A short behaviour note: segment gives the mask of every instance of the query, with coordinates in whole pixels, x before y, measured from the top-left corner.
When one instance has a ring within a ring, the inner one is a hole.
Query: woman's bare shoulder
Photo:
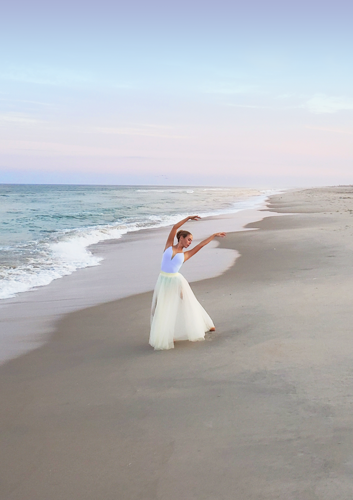
[[[173,245],[169,245],[167,244],[164,249],[164,252],[170,248],[174,249],[173,248]]]

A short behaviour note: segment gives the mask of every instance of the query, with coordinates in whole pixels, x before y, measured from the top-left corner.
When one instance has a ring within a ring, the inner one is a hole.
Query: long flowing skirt
[[[174,340],[184,340],[197,341],[204,340],[205,333],[214,327],[212,320],[196,298],[187,281],[180,273],[167,273],[161,272],[158,278],[154,292],[152,303],[151,316],[151,327],[149,344],[157,350],[170,349],[174,347]]]

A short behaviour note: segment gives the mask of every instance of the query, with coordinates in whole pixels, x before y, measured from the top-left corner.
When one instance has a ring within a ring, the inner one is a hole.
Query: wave
[[[232,189],[230,188],[219,187],[217,188],[203,188],[203,191],[229,191]]]
[[[143,193],[141,192],[149,193],[153,192],[164,193],[185,193],[190,194],[194,193],[194,190],[190,189],[178,189],[172,188],[174,189],[137,189],[136,192],[138,192]]]
[[[184,213],[169,215],[150,215],[142,219],[123,224],[118,223],[100,225],[71,230],[64,230],[52,236],[55,240],[50,239],[26,243],[26,261],[16,266],[7,266],[0,270],[0,299],[4,299],[14,297],[18,294],[38,287],[48,285],[52,281],[71,274],[79,269],[99,265],[103,258],[95,255],[90,250],[90,246],[106,240],[120,239],[125,234],[146,229],[170,226],[189,215]],[[229,207],[217,210],[204,211],[197,214],[203,217],[215,216],[229,213],[235,213],[242,210],[255,208],[263,204],[265,199],[275,191],[262,191],[261,194],[233,203]],[[21,245],[17,245],[17,249],[20,255]]]
[[[117,239],[127,232],[126,228],[108,227],[103,226],[70,231],[66,231],[58,237],[58,241],[46,241],[32,242],[32,257],[28,258],[26,262],[16,267],[10,267],[6,268],[0,272],[1,283],[0,288],[0,299],[10,298],[15,296],[19,293],[30,290],[39,286],[49,285],[53,280],[72,274],[76,270],[88,267],[98,265],[102,259],[101,257],[94,255],[89,251],[89,247],[101,241],[109,239]],[[27,245],[27,251],[30,250]]]

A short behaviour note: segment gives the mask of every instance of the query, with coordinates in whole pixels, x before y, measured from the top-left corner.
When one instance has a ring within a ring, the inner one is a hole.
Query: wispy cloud
[[[80,87],[97,86],[110,87],[116,89],[129,89],[133,87],[129,82],[122,82],[102,76],[97,77],[97,75],[92,73],[60,67],[35,67],[17,66],[5,69],[0,74],[0,79],[44,86],[56,86],[74,88]]]
[[[207,94],[211,94],[228,95],[226,96],[233,95],[244,94],[257,91],[260,89],[257,85],[247,84],[243,84],[221,83],[219,84],[212,84],[203,89],[203,92]]]
[[[339,111],[346,110],[353,110],[353,99],[345,97],[337,96],[329,96],[325,94],[315,94],[312,98],[307,101],[302,107],[307,108],[310,112],[318,114],[331,113],[335,113]]]
[[[278,100],[284,100],[293,99],[291,98],[296,97],[296,94],[292,93],[283,93],[276,96],[277,101]]]
[[[88,79],[82,75],[66,70],[60,70],[53,68],[37,68],[17,67],[13,67],[0,73],[0,79],[40,85],[70,85],[79,83],[83,83]]]
[[[240,104],[228,103],[227,105],[231,107],[243,108],[256,109],[271,109],[274,107],[269,106],[244,104]]]
[[[28,100],[18,99],[0,98],[1,103],[2,102],[14,104],[19,104],[17,103],[24,104],[33,104],[43,106],[52,106],[52,104],[50,103],[38,101]]]
[[[111,148],[99,147],[87,145],[83,146],[72,144],[23,140],[0,140],[0,154],[13,154],[25,156],[29,155],[42,156],[92,156],[105,157],[128,158],[138,158],[143,159],[144,157],[140,156],[125,154],[118,148]]]
[[[162,127],[150,125],[147,125],[142,127],[132,127],[110,128],[104,127],[96,128],[95,131],[96,132],[104,134],[117,135],[126,135],[154,137],[163,138],[178,139],[185,138],[185,136],[169,133],[167,127]]]
[[[316,130],[325,132],[334,133],[345,135],[353,135],[353,129],[336,128],[332,127],[327,127],[309,126],[304,127],[310,130]]]
[[[0,124],[3,123],[13,123],[23,125],[30,125],[37,124],[41,122],[41,120],[35,119],[29,115],[27,115],[20,113],[11,112],[9,113],[0,114]]]

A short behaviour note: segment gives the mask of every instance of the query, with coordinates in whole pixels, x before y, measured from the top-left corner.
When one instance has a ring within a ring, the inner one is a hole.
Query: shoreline
[[[36,244],[36,248],[32,248],[32,252],[40,251],[52,260],[50,268],[43,267],[41,257],[33,263],[35,271],[28,277],[28,269],[23,269],[19,261],[15,267],[19,273],[14,276],[12,280],[6,278],[8,272],[10,278],[11,258],[8,258],[8,270],[4,269],[4,276],[0,292],[1,300],[15,298],[24,293],[49,285],[54,281],[71,275],[80,270],[90,267],[99,265],[101,258],[89,250],[97,245],[103,250],[105,242],[113,242],[142,231],[163,229],[186,217],[189,213],[184,213],[180,206],[175,206],[175,200],[171,202],[174,207],[175,214],[180,213],[179,215],[165,214],[160,213],[161,207],[151,199],[146,201],[144,215],[140,213],[140,220],[121,222],[116,224],[103,220],[98,225],[90,224],[87,220],[88,226],[71,227],[64,231],[68,236],[60,235],[60,225],[56,228],[58,232],[57,237],[46,242],[51,250],[51,255],[45,248],[45,239],[35,238],[27,243]],[[279,192],[279,190],[257,190],[257,195],[249,193],[248,189],[238,188],[237,193],[231,193],[234,198],[228,199],[228,209],[224,206],[207,210],[202,206],[200,215],[204,218],[232,215],[248,209],[256,209],[264,204],[269,195]],[[136,187],[133,191],[143,191],[150,194],[155,191],[160,194],[165,192],[174,193],[171,189],[164,190],[154,189],[141,190]],[[188,190],[182,189],[181,194],[189,193],[188,196],[194,193],[193,189]],[[125,207],[123,200],[121,208],[130,212],[132,207]],[[215,188],[215,192],[228,190],[221,188]],[[248,192],[246,198],[242,199],[244,191]],[[10,248],[5,246],[5,257]],[[149,201],[154,209],[148,208]],[[222,206],[222,200],[218,199],[218,203]],[[188,200],[182,199],[186,205]],[[13,250],[16,254],[16,244]],[[201,204],[207,200],[201,200]],[[199,196],[199,191],[195,196]],[[193,207],[189,212],[193,212]],[[126,194],[124,191],[123,199]]]
[[[104,258],[99,265],[81,269],[72,274],[53,281],[48,285],[24,292],[15,297],[0,301],[0,319],[2,326],[0,337],[1,350],[0,357],[0,364],[8,361],[39,347],[49,340],[57,323],[63,315],[99,304],[153,290],[159,271],[160,260],[154,256],[164,244],[168,228],[162,227],[131,232],[116,240],[108,240],[90,246],[92,253]],[[215,240],[196,256],[192,264],[186,263],[183,268],[183,273],[189,282],[193,282],[220,275],[233,265],[238,256],[236,250],[221,247]],[[196,223],[187,223],[186,227],[197,232],[196,242],[219,230],[230,231],[240,231],[248,222],[263,219],[268,198],[256,209],[251,209],[205,218]],[[145,260],[141,261],[141,254]]]
[[[121,500],[176,500],[182,498],[272,500],[276,498],[308,500],[350,500],[353,483],[351,472],[353,420],[351,414],[353,401],[351,360],[353,355],[351,297],[353,279],[347,270],[351,267],[353,217],[350,203],[353,198],[353,187],[304,190],[273,197],[269,209],[287,212],[281,217],[268,217],[250,224],[249,231],[232,232],[220,245],[238,249],[242,257],[221,276],[196,282],[192,286],[197,297],[215,322],[218,331],[207,335],[205,342],[177,342],[174,350],[154,352],[148,345],[148,321],[152,292],[132,296],[68,314],[58,322],[55,334],[45,345],[0,367],[0,393],[4,403],[0,420],[0,434],[7,437],[0,448],[1,477],[0,492],[3,500],[59,500],[63,498]]]

